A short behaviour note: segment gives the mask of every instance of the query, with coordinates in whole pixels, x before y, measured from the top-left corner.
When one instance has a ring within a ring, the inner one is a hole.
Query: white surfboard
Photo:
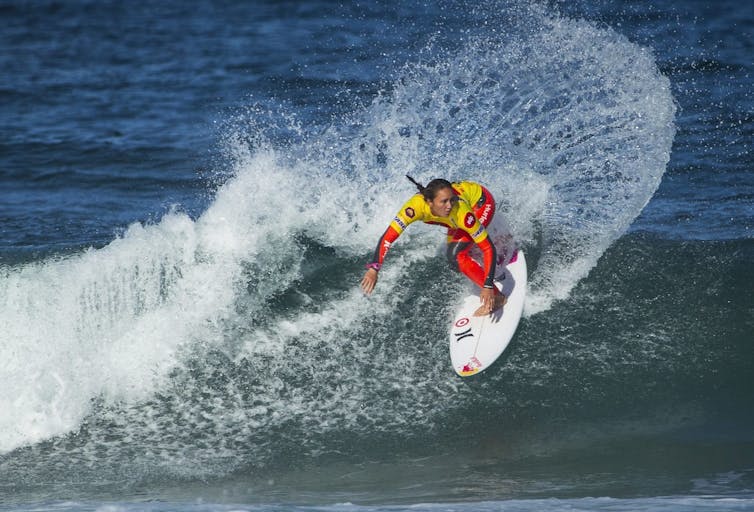
[[[515,332],[523,311],[527,280],[526,262],[523,251],[517,247],[504,221],[496,216],[488,229],[498,255],[498,261],[495,284],[507,298],[507,303],[490,315],[475,317],[474,312],[480,307],[479,290],[474,284],[474,290],[462,299],[461,305],[452,321],[450,333],[450,354],[452,364],[458,375],[466,377],[480,372],[491,366],[507,347]]]

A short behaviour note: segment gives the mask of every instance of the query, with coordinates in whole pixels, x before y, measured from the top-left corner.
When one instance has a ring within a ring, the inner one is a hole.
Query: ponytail
[[[424,193],[425,188],[422,184],[413,179],[410,175],[406,174],[405,176],[416,186],[420,193]]]
[[[452,186],[450,182],[444,179],[434,179],[428,183],[426,187],[421,184],[408,175],[406,176],[417,188],[427,201],[432,201],[441,189],[450,188],[452,191]]]

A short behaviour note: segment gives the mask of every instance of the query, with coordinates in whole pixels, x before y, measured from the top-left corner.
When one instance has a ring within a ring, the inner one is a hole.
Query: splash
[[[650,50],[636,46],[612,30],[597,28],[587,22],[544,16],[536,26],[518,32],[518,38],[502,42],[473,38],[453,58],[409,66],[390,95],[377,99],[359,136],[364,151],[353,151],[351,161],[364,180],[375,174],[385,181],[397,181],[406,170],[426,179],[441,176],[457,179],[471,178],[487,184],[502,204],[501,213],[507,217],[524,246],[541,254],[531,278],[526,313],[531,314],[549,309],[554,301],[566,298],[577,282],[587,274],[608,246],[624,233],[657,189],[669,158],[674,134],[675,107],[668,79],[659,73]]]

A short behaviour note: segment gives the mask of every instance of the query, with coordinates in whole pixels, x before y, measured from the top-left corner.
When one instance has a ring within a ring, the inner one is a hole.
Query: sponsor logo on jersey
[[[464,219],[464,225],[467,227],[465,228],[469,228],[473,227],[476,222],[476,219],[472,212],[468,212],[470,213],[467,213]]]
[[[487,220],[490,213],[492,209],[492,205],[491,204],[487,204],[484,208],[480,216],[479,215],[479,220],[481,223],[486,225]]]
[[[408,206],[405,210],[405,214],[408,218],[413,219],[415,215],[415,211],[413,208],[409,207]]]
[[[471,235],[473,239],[475,239],[481,235],[484,231],[484,226],[480,225],[480,227]]]
[[[405,230],[407,226],[406,225],[397,215],[394,219],[394,223],[395,221],[401,228]]]

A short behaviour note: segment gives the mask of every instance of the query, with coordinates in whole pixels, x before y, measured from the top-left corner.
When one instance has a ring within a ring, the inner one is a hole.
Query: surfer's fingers
[[[373,290],[376,284],[376,276],[374,276],[369,273],[367,273],[363,278],[361,282],[361,287],[365,294],[370,295]]]

